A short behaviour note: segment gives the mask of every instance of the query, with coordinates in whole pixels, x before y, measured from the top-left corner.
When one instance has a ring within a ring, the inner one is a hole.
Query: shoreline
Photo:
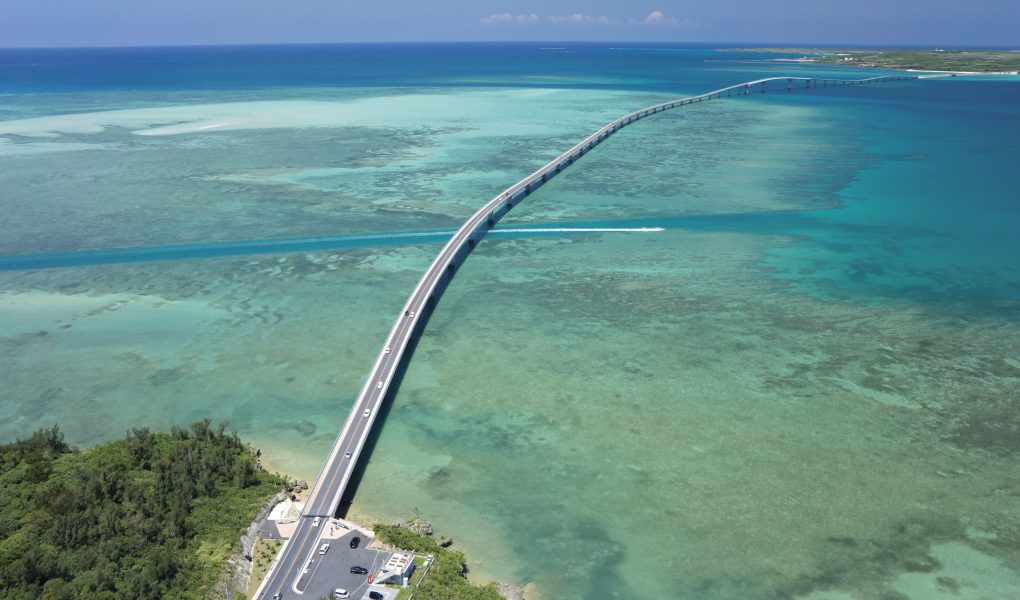
[[[877,68],[905,71],[913,71],[966,74],[1011,75],[1020,74],[1020,52],[1005,50],[922,49],[882,48],[798,47],[764,47],[719,48],[715,51],[730,53],[751,52],[775,55],[797,55],[790,58],[769,58],[771,62],[790,63],[809,63],[848,67]]]
[[[295,474],[279,467],[278,463],[268,457],[267,452],[263,451],[257,459],[260,463],[263,470],[271,474],[275,474],[282,478],[287,482],[296,481],[306,481],[308,484],[308,488],[294,493],[297,498],[296,502],[304,502],[314,481]],[[259,450],[254,444],[248,444],[252,451]]]
[[[524,600],[542,600],[533,582],[526,582],[506,581],[495,576],[481,567],[471,563],[472,548],[461,543],[455,541],[453,549],[463,553],[467,564],[469,568],[469,572],[466,578],[472,585],[481,586],[491,583],[501,587],[518,588],[522,590]],[[345,519],[351,522],[370,529],[376,524],[386,525],[392,520],[374,516],[370,513],[359,508],[352,504]],[[436,540],[442,537],[442,532],[432,535]]]
[[[524,591],[524,600],[540,600],[533,583],[521,584],[514,582],[504,582],[478,567],[472,566],[467,579],[473,585],[485,585],[489,583],[504,584],[521,587]],[[262,469],[270,473],[276,473],[287,481],[305,481],[309,484],[309,488],[297,493],[298,502],[304,502],[314,481],[292,473],[282,467],[264,450],[259,458]],[[356,504],[352,504],[349,508],[344,520],[365,529],[372,530],[375,524],[386,524],[391,520],[368,512]],[[457,550],[464,553],[470,567],[471,549],[458,546]],[[257,448],[250,444],[253,451]]]

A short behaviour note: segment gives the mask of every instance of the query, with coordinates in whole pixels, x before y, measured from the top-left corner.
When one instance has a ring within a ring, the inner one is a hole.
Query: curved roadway
[[[376,417],[415,331],[423,324],[422,312],[430,309],[457,266],[486,232],[519,201],[618,130],[635,121],[665,110],[726,96],[795,89],[793,84],[806,88],[854,85],[872,82],[917,79],[917,76],[884,76],[858,80],[844,80],[780,77],[766,78],[730,86],[701,95],[661,103],[625,115],[607,124],[539,169],[490,200],[466,221],[441,250],[412,292],[391,330],[312,488],[298,524],[254,596],[258,599],[271,598],[279,592],[284,598],[302,594],[306,582],[304,570],[317,551],[320,535],[327,526],[315,527],[314,517],[331,518],[336,511]],[[785,82],[785,86],[766,90],[770,82]]]

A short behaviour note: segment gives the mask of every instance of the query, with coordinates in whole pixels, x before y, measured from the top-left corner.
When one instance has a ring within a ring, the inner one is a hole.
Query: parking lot
[[[331,598],[334,590],[340,588],[348,591],[352,600],[359,600],[367,596],[369,588],[368,575],[357,575],[350,572],[351,566],[361,566],[368,570],[368,574],[375,575],[390,556],[390,552],[365,549],[370,540],[362,534],[346,530],[338,530],[336,539],[328,539],[331,525],[327,522],[322,523],[328,536],[320,541],[319,548],[324,543],[329,543],[329,549],[324,555],[320,555],[317,550],[306,572],[302,576],[298,587],[303,590],[302,597],[311,600],[317,600],[324,597]],[[382,593],[387,600],[395,598],[397,591],[379,586],[372,586],[373,590]],[[352,549],[349,542],[356,536],[362,538],[358,549]]]

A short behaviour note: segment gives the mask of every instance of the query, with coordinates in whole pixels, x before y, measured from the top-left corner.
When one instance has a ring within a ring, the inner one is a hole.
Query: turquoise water
[[[1020,81],[956,78],[727,100],[665,113],[626,128],[516,207],[499,228],[662,227],[664,232],[489,236],[462,267],[431,319],[396,396],[349,512],[385,522],[419,510],[470,555],[473,578],[518,581],[536,598],[1013,598],[1020,595],[1017,400],[1020,396],[1020,252],[1014,172],[1020,153]],[[858,72],[773,63],[705,48],[575,46],[548,52],[525,45],[439,45],[0,53],[3,111],[0,115],[0,338],[0,437],[8,440],[57,421],[76,445],[92,444],[143,423],[156,428],[207,416],[226,420],[261,447],[275,466],[313,477],[394,316],[449,230],[484,201],[619,114],[654,102],[779,72],[858,76]]]

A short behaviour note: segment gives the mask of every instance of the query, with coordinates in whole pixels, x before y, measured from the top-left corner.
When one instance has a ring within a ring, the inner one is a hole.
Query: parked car
[[[353,574],[364,575],[368,573],[368,571],[366,568],[359,566],[352,566],[349,571]]]
[[[368,595],[369,598],[373,600],[384,600],[384,597],[382,593],[375,591],[370,591]]]
[[[351,539],[350,544],[351,549],[355,548],[359,548],[358,547],[360,543],[360,537],[356,536]]]
[[[320,555],[324,555],[326,554],[328,550],[330,545],[326,543],[321,546],[319,553]]]
[[[345,589],[339,588],[334,590],[333,597],[334,599],[343,600],[349,599],[350,597],[349,593]]]

